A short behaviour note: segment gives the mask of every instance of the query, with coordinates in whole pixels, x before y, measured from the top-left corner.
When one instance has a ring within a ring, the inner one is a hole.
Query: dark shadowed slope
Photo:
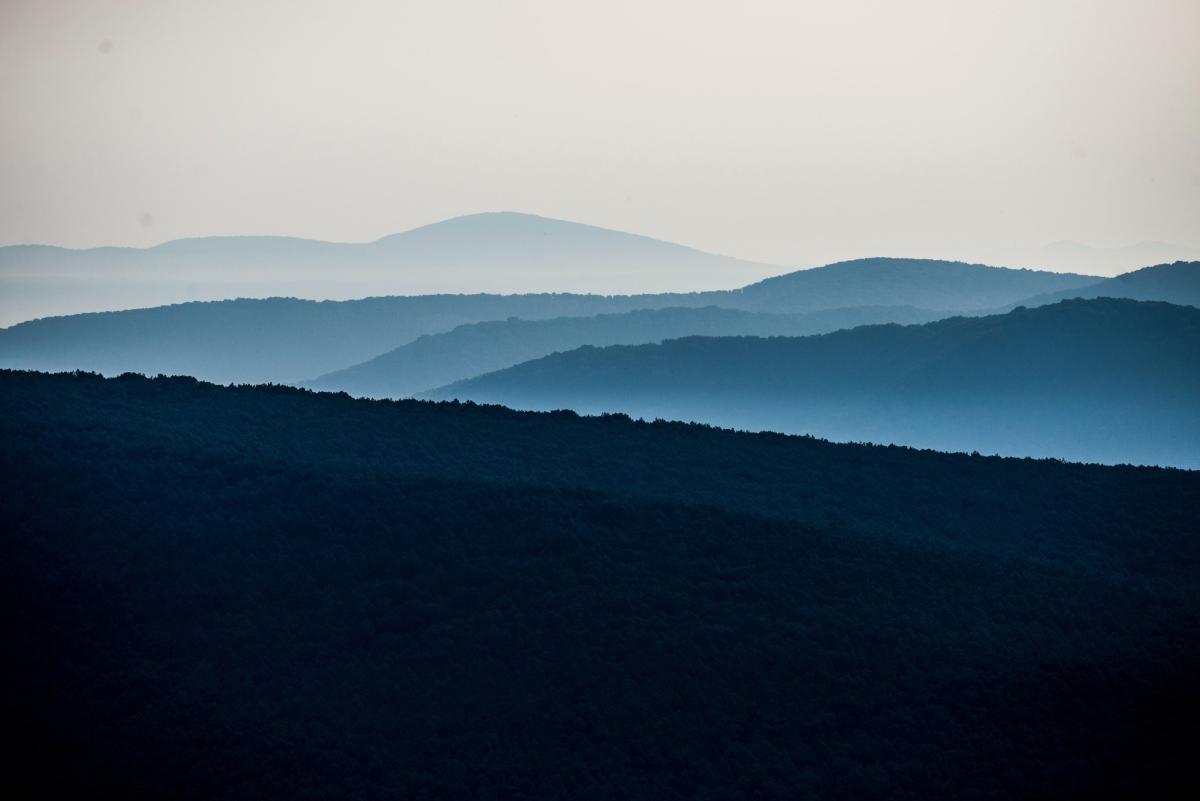
[[[704,421],[733,427],[807,433],[834,439],[900,443],[940,449],[1059,457],[1076,460],[1200,466],[1200,309],[1161,303],[1100,299],[1071,301],[989,317],[955,318],[920,326],[876,326],[805,338],[690,338],[643,346],[581,349],[540,359],[438,390],[430,395],[499,403],[520,408],[571,408],[582,412],[621,411],[641,416]]]
[[[5,594],[5,724],[11,732],[9,782],[37,785],[47,797],[195,798],[796,799],[1193,797],[1200,600],[1196,585],[1198,473],[955,456],[609,418],[522,414],[494,407],[372,402],[282,388],[221,389],[189,381],[0,373],[0,586]]]
[[[643,344],[691,335],[721,336],[738,335],[775,336],[802,336],[875,323],[916,323],[940,319],[945,314],[907,307],[869,307],[829,310],[797,315],[778,315],[712,307],[692,308],[674,307],[586,317],[567,317],[544,320],[510,319],[463,325],[445,333],[423,336],[408,344],[363,363],[304,383],[309,389],[345,391],[360,397],[401,398],[554,353],[586,345]]]
[[[424,334],[445,332],[461,324],[515,317],[531,319],[618,313],[641,308],[717,306],[775,313],[803,313],[849,307],[911,305],[917,308],[944,310],[951,301],[963,303],[962,309],[990,307],[1090,278],[918,260],[864,260],[799,272],[734,291],[625,296],[535,295],[518,296],[430,296],[379,298],[339,303],[271,299],[187,304],[149,309],[38,320],[0,330],[0,367],[52,370],[85,369],[111,374],[127,371],[192,375],[213,381],[302,381],[365,361],[403,345]],[[190,247],[213,244],[201,239]]]
[[[152,248],[102,248],[79,250],[40,246],[0,247],[0,326],[52,315],[153,306],[185,301],[288,296],[320,299],[440,293],[543,293],[547,292],[622,293],[727,289],[779,272],[780,268],[707,253],[638,235],[525,214],[505,212],[463,216],[366,243],[343,244],[282,237],[213,237],[172,241]]]
[[[1184,261],[1148,267],[1127,273],[1087,286],[1040,295],[1021,301],[1021,305],[1030,306],[1043,305],[1065,299],[1108,297],[1147,301],[1159,301],[1183,305],[1200,306],[1200,261]]]
[[[995,308],[1036,294],[1088,286],[1100,280],[1095,276],[1011,269],[938,260],[883,258],[872,258],[837,263],[767,279],[740,290],[739,307],[762,311],[793,313],[840,306],[907,305],[936,310],[967,311]],[[1038,287],[1033,293],[1027,289]]]

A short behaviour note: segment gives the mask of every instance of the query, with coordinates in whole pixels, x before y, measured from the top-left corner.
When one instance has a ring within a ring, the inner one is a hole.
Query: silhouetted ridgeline
[[[1114,299],[1073,300],[989,317],[955,318],[918,326],[871,326],[806,338],[686,338],[655,345],[580,349],[547,357],[436,390],[429,397],[469,399],[527,409],[570,408],[583,413],[624,412],[640,417],[692,420],[745,429],[807,433],[838,440],[906,444],[943,450],[1057,457],[1080,461],[1200,466],[1200,310],[1192,307]]]
[[[904,306],[849,307],[787,316],[713,307],[646,309],[619,314],[534,320],[510,319],[463,325],[443,334],[425,335],[408,344],[363,363],[303,383],[307,388],[348,392],[359,397],[402,398],[553,353],[586,345],[641,344],[690,335],[722,336],[737,335],[776,336],[804,336],[867,324],[926,322],[942,318],[946,314]]]
[[[0,330],[0,367],[57,371],[83,369],[114,375],[124,372],[185,374],[219,382],[300,382],[371,359],[427,334],[445,332],[463,324],[514,317],[530,320],[627,312],[637,309],[710,306],[777,313],[802,313],[851,307],[904,305],[941,311],[991,308],[1049,291],[1095,283],[1094,277],[995,268],[951,262],[905,259],[867,259],[796,272],[733,291],[620,296],[582,295],[436,295],[319,302],[280,298],[210,302],[35,320]]]
[[[1190,797],[1198,790],[1192,764],[1197,712],[1200,473],[949,455],[658,423],[411,401],[372,402],[279,387],[216,388],[193,380],[0,372],[0,536],[6,617],[6,725],[18,733],[8,779],[36,777],[44,795],[204,798],[837,798]]]
[[[1019,301],[1034,294],[1085,287],[1103,280],[1094,276],[1001,268],[978,264],[927,259],[891,258],[868,258],[830,264],[820,268],[799,271],[767,279],[740,290],[741,307],[761,311],[793,313],[845,306],[906,305],[945,311],[980,311]],[[1031,286],[1044,287],[1030,293]]]
[[[1179,262],[1147,267],[1092,284],[1063,290],[1030,298],[1021,302],[1027,306],[1037,306],[1072,298],[1096,298],[1105,297],[1147,301],[1159,301],[1182,305],[1200,306],[1200,261]]]

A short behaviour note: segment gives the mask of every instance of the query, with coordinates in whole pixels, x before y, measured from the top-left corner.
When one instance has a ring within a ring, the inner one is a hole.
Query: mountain
[[[765,314],[710,306],[697,308],[673,307],[585,317],[563,317],[545,320],[508,319],[462,325],[446,333],[426,335],[363,363],[302,383],[309,389],[343,391],[360,397],[401,398],[554,353],[586,345],[643,344],[691,335],[721,336],[736,335],[777,336],[800,336],[876,323],[917,323],[938,319],[946,315],[910,307],[868,307],[828,310],[795,315]]]
[[[220,382],[299,382],[366,361],[408,343],[421,335],[441,333],[463,324],[517,317],[528,320],[616,313],[647,308],[716,306],[767,313],[808,313],[853,307],[905,305],[947,313],[1012,303],[1037,294],[1086,284],[1094,278],[921,260],[886,260],[872,259],[800,271],[731,291],[621,296],[577,295],[451,295],[373,298],[341,302],[318,302],[279,298],[191,303],[145,309],[38,319],[0,330],[0,367],[48,370],[84,369],[109,374],[124,372],[183,374]],[[202,240],[172,245],[188,252],[214,247],[220,251],[224,244]],[[427,251],[451,233],[423,233],[434,240]]]
[[[1200,261],[1189,261],[1155,265],[1124,274],[1087,286],[1040,295],[1021,301],[1021,305],[1034,306],[1057,302],[1062,299],[1109,297],[1148,301],[1160,301],[1181,305],[1200,306]]]
[[[655,345],[584,348],[539,359],[430,392],[429,397],[465,399],[531,409],[569,408],[583,413],[622,412],[644,417],[692,420],[745,429],[808,433],[837,440],[894,443],[945,450],[1056,457],[1084,461],[1200,466],[1200,309],[1154,302],[1098,299],[1070,301],[993,316],[949,319],[918,326],[870,326],[805,338],[686,338]]]
[[[526,214],[504,212],[467,215],[365,243],[334,243],[284,237],[212,237],[171,241],[148,249],[108,247],[78,250],[44,246],[0,247],[0,324],[10,324],[40,317],[161,305],[189,301],[289,295],[317,299],[351,299],[365,296],[464,293],[643,293],[681,289],[709,290],[733,287],[778,272],[779,268],[707,253],[638,235]]]
[[[1016,302],[1033,295],[1088,286],[1101,280],[1094,276],[1010,269],[940,260],[887,258],[871,258],[837,263],[766,279],[743,288],[726,304],[757,311],[796,313],[836,307],[892,305],[909,305],[928,309],[961,312],[989,309]],[[1033,286],[1040,287],[1033,292],[1026,291]]]
[[[428,296],[370,298],[353,301],[310,301],[287,298],[202,302],[120,312],[106,312],[41,319],[0,330],[0,366],[49,370],[85,369],[115,375],[125,372],[184,374],[222,383],[296,382],[364,360],[424,334],[449,330],[461,324],[517,316],[530,319],[620,311],[668,302],[683,303],[688,297],[567,295],[436,295]]]
[[[189,380],[0,372],[0,586],[5,594],[5,714],[13,782],[37,781],[50,797],[213,798],[794,798],[797,789],[828,799],[1195,797],[1191,734],[1199,708],[1198,473],[952,455],[715,430],[706,427],[418,402],[376,402],[278,387],[219,388]]]
[[[437,264],[441,270],[451,269],[461,282],[458,291],[487,292],[592,292],[608,294],[664,292],[685,287],[691,290],[710,290],[738,286],[755,277],[777,273],[778,267],[707,253],[689,247],[599,227],[524,214],[505,212],[460,217],[384,238],[371,245],[391,262],[416,265]]]

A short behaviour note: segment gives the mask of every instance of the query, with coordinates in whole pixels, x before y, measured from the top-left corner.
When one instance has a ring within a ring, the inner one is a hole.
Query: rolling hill
[[[946,315],[910,307],[866,307],[828,310],[794,315],[757,313],[711,306],[698,308],[672,307],[584,317],[563,317],[544,320],[509,319],[462,325],[442,334],[424,335],[405,345],[357,365],[302,383],[310,389],[347,392],[358,397],[402,398],[556,352],[570,350],[585,345],[645,344],[690,335],[724,336],[735,335],[778,336],[802,336],[868,324],[928,322]]]
[[[1030,295],[1085,287],[1100,281],[1096,276],[1012,269],[932,259],[870,258],[837,263],[769,278],[743,288],[726,304],[757,311],[793,313],[840,307],[891,305],[910,305],[927,309],[958,312],[980,311],[1016,302]],[[1033,294],[1025,290],[1034,285],[1042,287]]]
[[[1159,301],[1181,305],[1200,306],[1200,262],[1195,261],[1155,265],[1127,273],[1089,285],[1040,295],[1021,301],[1020,305],[1031,306],[1043,305],[1065,299],[1109,297],[1146,301]]]
[[[125,372],[183,374],[221,383],[297,382],[374,357],[381,352],[425,334],[448,330],[465,323],[516,316],[529,319],[619,311],[666,302],[659,296],[535,295],[435,295],[427,296],[370,298],[353,301],[311,301],[286,298],[201,302],[119,312],[106,312],[41,319],[0,330],[0,367],[57,371],[83,369],[114,375]]]
[[[779,268],[711,254],[642,236],[527,214],[500,212],[459,217],[364,243],[335,243],[284,237],[211,237],[171,241],[146,249],[108,247],[80,250],[43,246],[0,246],[0,326],[48,316],[146,307],[190,301],[288,296],[316,299],[353,299],[367,296],[468,293],[645,293],[680,289],[711,290],[739,286],[777,272]]]
[[[1195,797],[1192,751],[1200,659],[1197,520],[1200,473],[952,455],[606,417],[520,413],[496,407],[360,400],[281,387],[220,388],[190,380],[0,372],[0,586],[5,594],[5,725],[12,734],[10,779],[55,797],[192,798],[794,798],[797,787],[823,799]]]
[[[808,433],[837,440],[894,443],[945,450],[1056,457],[1084,461],[1200,466],[1200,313],[1199,309],[1156,302],[1098,299],[1070,301],[988,317],[954,318],[918,326],[869,326],[820,336],[796,338],[686,338],[653,345],[586,348],[553,355],[433,391],[428,397],[465,399],[528,409],[573,409],[582,413],[623,412],[643,417],[692,420],[745,429]]]
[[[463,324],[516,317],[529,320],[623,312],[645,308],[717,306],[748,311],[791,314],[853,307],[907,305],[944,312],[985,308],[1072,286],[1095,282],[1095,278],[922,260],[865,260],[800,271],[731,291],[610,296],[590,295],[445,295],[372,298],[357,301],[321,302],[279,298],[191,303],[118,312],[84,314],[34,320],[0,330],[0,367],[47,370],[83,369],[110,374],[125,372],[183,374],[220,382],[297,382],[356,365],[411,342],[421,335],[445,332]],[[444,236],[427,233],[434,241],[423,247],[431,251]],[[191,249],[214,244],[201,241],[186,243]]]

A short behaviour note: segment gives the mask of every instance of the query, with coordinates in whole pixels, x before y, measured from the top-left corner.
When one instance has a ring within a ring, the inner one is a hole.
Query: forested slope
[[[526,413],[473,405],[366,401],[277,387],[220,388],[188,380],[1,373],[0,385],[0,534],[7,624],[6,726],[17,735],[10,781],[33,777],[45,794],[252,798],[842,798],[1185,797],[1197,789],[1189,761],[1196,742],[1199,476],[1188,472],[962,456],[720,431],[700,426]]]
[[[1092,284],[1039,295],[1020,302],[1026,306],[1043,305],[1073,298],[1122,298],[1145,301],[1158,301],[1181,305],[1200,306],[1200,262],[1179,261],[1146,267]]]
[[[839,440],[905,444],[946,450],[1053,457],[1082,461],[1200,466],[1200,310],[1188,306],[1103,298],[1070,301],[986,317],[954,318],[917,326],[871,326],[804,338],[693,337],[652,345],[585,348],[553,355],[431,392],[430,397],[465,399],[531,409],[568,408],[587,413],[620,411],[642,417],[692,420],[746,429],[807,433]]]
[[[302,383],[306,387],[319,390],[345,391],[360,397],[402,398],[553,353],[588,345],[640,344],[693,335],[716,336],[744,335],[767,336],[804,336],[868,324],[929,322],[946,314],[904,306],[878,306],[835,309],[792,315],[757,313],[711,306],[698,308],[675,307],[582,317],[563,317],[544,320],[509,319],[462,325],[446,333],[426,335],[368,361]]]

